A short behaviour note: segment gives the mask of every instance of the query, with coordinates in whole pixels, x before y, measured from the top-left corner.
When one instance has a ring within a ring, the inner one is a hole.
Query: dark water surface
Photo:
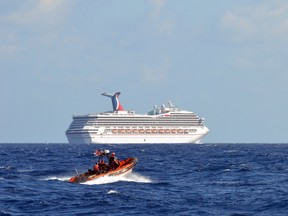
[[[288,215],[288,144],[214,144],[192,145],[80,145],[58,144],[0,144],[0,215],[236,215]],[[132,174],[125,178],[109,180],[105,179],[89,184],[71,184],[66,181],[76,173],[75,168],[79,172],[85,171],[92,166],[96,159],[93,153],[98,148],[109,149],[116,152],[120,160],[129,157],[138,157],[138,162]]]

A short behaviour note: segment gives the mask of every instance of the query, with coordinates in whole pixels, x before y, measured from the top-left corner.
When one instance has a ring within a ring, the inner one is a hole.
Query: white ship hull
[[[201,128],[197,128],[198,134],[155,134],[157,135],[150,134],[143,134],[139,135],[131,134],[101,134],[101,135],[90,133],[79,135],[67,135],[69,143],[74,144],[177,144],[192,143],[196,144],[200,143],[201,139],[210,131],[206,126]]]
[[[95,114],[77,115],[73,115],[73,120],[66,132],[69,143],[76,144],[152,144],[169,143],[173,144],[188,143],[200,143],[200,140],[210,131],[204,124],[204,120],[192,112],[179,109],[170,103],[167,109],[163,104],[160,109],[154,106],[154,109],[146,114],[137,114],[133,111],[125,111],[119,101],[118,97],[120,93],[119,91],[113,95],[105,93],[101,94],[112,98],[113,111]]]

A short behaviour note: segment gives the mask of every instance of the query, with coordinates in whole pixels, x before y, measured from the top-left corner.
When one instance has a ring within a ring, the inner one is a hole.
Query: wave
[[[138,173],[133,173],[135,172],[120,177],[118,176],[114,176],[110,177],[106,176],[93,180],[83,183],[80,184],[91,185],[95,185],[108,184],[117,182],[122,181],[130,182],[147,183],[152,183],[153,181],[148,177],[142,175]],[[41,180],[47,181],[50,180],[67,181],[67,183],[72,176],[60,176],[52,175],[54,176],[49,176],[41,178]]]
[[[70,181],[68,180],[72,177],[70,176],[49,176],[47,177],[41,178],[41,180],[53,180],[66,181]]]
[[[108,184],[117,182],[122,181],[130,182],[145,183],[152,183],[153,181],[148,177],[142,175],[138,173],[134,173],[134,172],[127,175],[119,177],[119,176],[108,177],[106,176],[90,181],[81,184],[89,185],[93,185]]]
[[[147,177],[135,172],[134,172],[130,173],[130,174],[123,177],[122,177],[124,181],[129,181],[143,183],[152,183],[153,181],[148,177]]]
[[[110,190],[110,192],[109,190],[107,194],[118,194],[119,192],[115,190]]]

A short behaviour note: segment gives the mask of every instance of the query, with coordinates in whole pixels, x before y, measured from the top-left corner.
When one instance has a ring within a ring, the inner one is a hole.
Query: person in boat
[[[101,157],[105,157],[106,156],[107,158],[110,152],[109,150],[105,150],[99,149],[100,150],[96,150],[94,154],[96,156]]]
[[[98,163],[99,165],[99,170],[102,174],[103,173],[107,172],[108,168],[107,162],[106,164],[105,161],[102,159],[100,159]]]
[[[114,152],[113,151],[109,157],[109,166],[110,170],[113,170],[118,168],[119,166],[120,165],[118,160],[117,157],[116,157]]]
[[[93,168],[93,172],[98,175],[99,173],[100,175],[100,169],[98,163],[96,163]]]
[[[96,150],[94,154],[94,155],[99,157],[98,161],[99,169],[100,173],[104,173],[108,171],[109,169],[108,165],[109,164],[105,163],[104,158],[107,157],[107,159],[110,152],[109,150],[105,150],[99,149],[100,150]]]

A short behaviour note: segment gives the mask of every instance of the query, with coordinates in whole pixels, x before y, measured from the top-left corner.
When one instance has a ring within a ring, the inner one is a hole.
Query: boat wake
[[[133,182],[144,183],[152,183],[153,181],[148,177],[142,175],[138,173],[130,173],[130,174],[123,176],[118,177],[120,176],[110,177],[104,176],[104,177],[89,181],[81,184],[92,185],[97,185],[113,183],[121,181]]]
[[[41,178],[41,180],[54,180],[63,181],[67,181],[68,182],[71,177],[72,176],[47,176],[49,177]]]
[[[134,172],[122,177],[122,181],[129,181],[133,182],[146,183],[151,183],[153,182],[150,178]]]
[[[80,184],[91,185],[95,185],[108,184],[117,182],[122,181],[130,182],[147,183],[152,183],[153,181],[148,177],[142,175],[138,173],[134,173],[134,172],[124,176],[120,176],[110,177],[105,176],[100,178],[82,183]],[[48,176],[40,179],[43,180],[55,180],[68,182],[71,177],[72,176]]]

